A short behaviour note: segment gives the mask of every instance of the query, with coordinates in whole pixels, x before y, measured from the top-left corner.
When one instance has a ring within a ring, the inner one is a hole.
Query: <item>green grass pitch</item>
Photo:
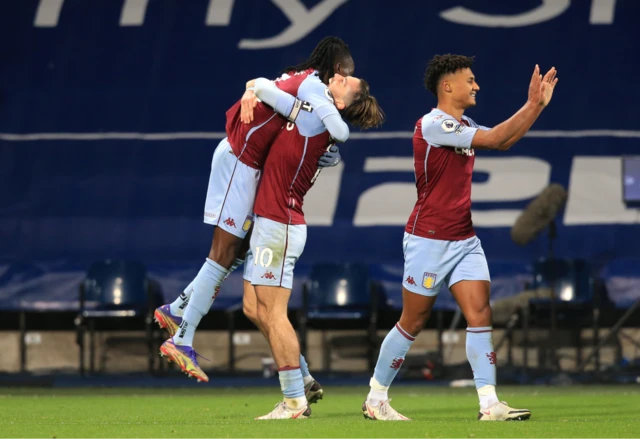
[[[474,390],[427,386],[396,386],[391,388],[392,406],[414,420],[410,422],[378,422],[365,420],[359,410],[369,387],[325,387],[325,399],[312,406],[313,416],[308,420],[253,421],[254,416],[266,414],[281,397],[275,380],[273,388],[251,388],[219,389],[206,387],[190,389],[0,389],[0,437],[334,437],[420,437],[424,438],[449,437],[479,438],[484,437],[585,437],[640,437],[640,386],[580,387],[499,387],[499,396],[516,407],[532,409],[532,419],[525,422],[477,422],[476,418],[478,406]]]

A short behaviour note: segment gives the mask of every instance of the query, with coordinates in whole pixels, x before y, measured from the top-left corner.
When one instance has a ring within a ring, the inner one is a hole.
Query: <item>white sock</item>
[[[487,409],[495,404],[499,402],[495,389],[495,386],[491,385],[486,385],[477,389],[481,409]]]
[[[188,304],[190,298],[193,291],[193,287],[194,281],[192,281],[185,289],[175,301],[170,304],[170,311],[172,315],[180,317],[184,316],[184,311]]]
[[[308,376],[303,376],[303,381],[305,386],[314,381],[314,378],[310,375],[306,375]]]
[[[227,277],[241,265],[244,263],[244,259],[242,259],[236,258],[234,262],[227,273],[224,279],[226,280]]]
[[[386,401],[388,398],[388,391],[389,387],[381,385],[373,376],[370,381],[370,385],[371,389],[367,397],[367,401],[370,405],[375,406],[379,405],[381,401]]]
[[[214,300],[219,290],[220,286],[228,271],[215,262],[207,258],[200,271],[193,282],[193,292],[189,300],[183,316],[183,321],[178,331],[173,338],[174,343],[178,345],[192,346],[195,331],[202,317],[209,311]]]
[[[186,308],[193,291],[193,286],[195,278],[184,290],[176,300],[170,304],[170,311],[174,316],[183,317]],[[244,263],[244,259],[236,259],[231,267],[225,276],[223,280],[224,280],[237,268]]]

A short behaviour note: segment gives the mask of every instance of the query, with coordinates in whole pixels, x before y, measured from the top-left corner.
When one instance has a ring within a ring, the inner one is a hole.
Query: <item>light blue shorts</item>
[[[307,225],[290,225],[281,223],[256,215],[250,242],[250,249],[247,253],[245,261],[244,279],[250,280],[253,285],[275,286],[292,289],[294,268],[296,263],[303,251],[306,243]]]
[[[261,176],[261,171],[248,166],[236,158],[230,145],[226,138],[220,142],[213,155],[209,182],[204,211],[204,222],[219,227],[243,240],[253,221],[253,210],[257,189]]]
[[[485,255],[480,241],[476,236],[460,241],[450,241],[429,239],[413,235],[405,232],[403,242],[404,260],[403,287],[414,293],[426,296],[436,296],[444,282],[449,287],[462,280],[483,280],[490,281],[489,271]]]

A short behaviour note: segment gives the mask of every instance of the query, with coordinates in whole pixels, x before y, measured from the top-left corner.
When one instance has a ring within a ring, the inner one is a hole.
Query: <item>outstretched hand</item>
[[[528,100],[533,103],[545,107],[550,102],[554,88],[558,81],[556,77],[557,70],[553,67],[546,73],[544,77],[540,74],[540,68],[536,63],[530,82]]]
[[[554,66],[547,73],[542,80],[541,85],[541,98],[540,105],[546,107],[549,103],[552,97],[554,89],[558,81],[556,77],[557,72]]]

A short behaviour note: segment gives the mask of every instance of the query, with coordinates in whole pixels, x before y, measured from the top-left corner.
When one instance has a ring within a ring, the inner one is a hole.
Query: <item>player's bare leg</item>
[[[257,301],[258,319],[266,334],[270,344],[276,363],[279,367],[299,367],[299,345],[295,331],[288,318],[287,312],[287,308],[291,290],[287,288],[259,285],[255,286]]]
[[[220,265],[228,269],[232,266],[236,258],[240,255],[244,243],[247,239],[240,238],[219,227],[215,227],[213,236],[212,243],[208,257]]]
[[[243,286],[243,312],[246,317],[256,326],[265,338],[267,338],[267,335],[260,322],[258,318],[257,303],[257,298],[254,286],[250,282],[245,279]]]
[[[262,327],[257,315],[257,298],[254,286],[248,281],[244,280],[243,311],[246,317],[257,326],[260,332],[268,339],[265,331]],[[309,403],[314,403],[323,398],[323,394],[324,392],[321,385],[314,379],[310,373],[308,365],[302,353],[300,356],[300,367],[303,377],[306,398]]]
[[[362,406],[362,411],[365,418],[375,420],[410,420],[396,411],[389,405],[388,390],[398,372],[411,345],[424,326],[436,301],[436,296],[425,296],[413,293],[403,287],[403,310],[400,320],[385,338],[381,346],[379,357],[373,376],[370,381],[371,390]]]
[[[413,293],[403,287],[402,291],[403,303],[403,308],[399,323],[401,327],[414,337],[418,335],[424,327],[431,314],[432,309],[435,304],[437,296],[424,296]]]
[[[490,304],[490,282],[478,280],[463,280],[452,285],[450,289],[468,323],[466,343],[467,356],[474,374],[474,378],[480,402],[479,420],[526,420],[530,418],[531,414],[530,410],[510,408],[505,402],[500,402],[496,394],[496,354],[493,350],[492,331],[492,316]]]
[[[278,404],[272,412],[258,419],[291,418],[308,417],[311,413],[306,399],[304,395],[304,384],[300,367],[300,349],[296,333],[287,316],[288,302],[292,290],[286,288],[260,285],[256,285],[255,289],[257,301],[257,315],[259,323],[267,337],[277,366],[285,400]]]

